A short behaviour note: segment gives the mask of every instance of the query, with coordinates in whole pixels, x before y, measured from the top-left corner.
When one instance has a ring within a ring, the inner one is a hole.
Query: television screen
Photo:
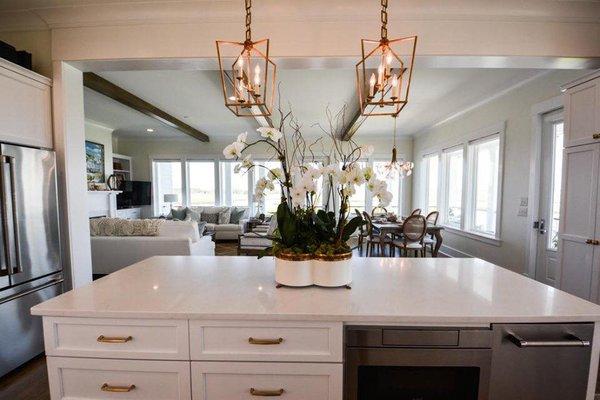
[[[141,181],[124,181],[121,185],[120,190],[123,192],[117,196],[117,204],[118,208],[123,208],[140,206],[151,205],[152,203],[152,193],[151,182]]]

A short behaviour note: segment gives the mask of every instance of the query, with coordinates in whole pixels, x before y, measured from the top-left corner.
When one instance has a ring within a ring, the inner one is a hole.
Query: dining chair
[[[386,236],[381,235],[381,232],[380,232],[374,228],[371,216],[367,213],[363,211],[363,218],[367,221],[366,244],[366,257],[372,256],[373,251],[376,247],[381,255],[385,253],[385,248],[388,244],[391,248],[392,239]]]
[[[367,236],[366,230],[365,228],[365,224],[361,224],[358,229],[359,233],[357,239],[358,240],[356,248],[359,250],[359,254],[362,256],[364,241]],[[358,209],[355,209],[355,211],[356,215],[364,219],[363,215],[361,213]]]
[[[411,213],[410,216],[419,215],[420,215],[422,210],[419,208],[414,209]]]
[[[426,221],[428,226],[433,226],[437,225],[437,223],[439,216],[439,212],[437,211],[431,211],[426,217]],[[433,234],[430,234],[425,236],[424,241],[425,248],[429,247],[430,249],[431,254],[433,255],[433,249],[436,242],[436,241]]]
[[[422,256],[420,257],[425,257],[425,246],[423,242],[427,228],[427,220],[421,215],[411,215],[404,221],[402,229],[402,237],[398,240],[393,240],[391,248],[392,252],[392,256],[395,256],[395,247],[399,248],[400,256],[404,250],[404,255],[407,256],[409,251],[413,251],[415,257]]]
[[[377,206],[372,209],[371,216],[374,218],[383,215],[387,215],[388,213],[385,207],[379,206]]]

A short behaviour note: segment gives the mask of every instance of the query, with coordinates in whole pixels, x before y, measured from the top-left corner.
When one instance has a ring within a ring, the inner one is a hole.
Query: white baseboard
[[[439,251],[440,254],[445,257],[454,258],[475,258],[473,255],[466,253],[446,245],[442,245]]]

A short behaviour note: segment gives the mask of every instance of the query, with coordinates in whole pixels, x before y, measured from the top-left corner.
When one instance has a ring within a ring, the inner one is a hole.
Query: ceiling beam
[[[341,138],[343,141],[347,141],[351,140],[354,135],[367,118],[366,116],[362,116],[360,106],[357,110],[353,115],[343,132]]]
[[[164,124],[203,142],[209,142],[209,137],[204,133],[188,125],[182,121],[131,93],[94,73],[88,72],[83,74],[83,82],[84,86],[108,97],[120,103],[144,114],[159,121]]]

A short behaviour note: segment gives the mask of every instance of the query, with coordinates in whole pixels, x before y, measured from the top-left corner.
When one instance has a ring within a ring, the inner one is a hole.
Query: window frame
[[[424,162],[425,157],[437,154],[439,158],[438,168],[445,167],[444,153],[463,147],[463,168],[461,206],[461,223],[459,228],[446,223],[445,218],[447,211],[447,188],[448,183],[446,171],[438,172],[439,185],[438,200],[440,215],[440,224],[448,231],[459,235],[497,246],[501,246],[502,240],[501,222],[502,220],[503,168],[505,144],[505,133],[506,121],[502,121],[472,132],[455,139],[444,142],[437,146],[428,147],[422,151],[417,159],[421,163],[420,167],[422,170],[420,174],[423,184],[420,191],[420,200],[421,208],[427,209],[427,191],[428,177]],[[495,137],[499,137],[498,172],[497,182],[498,186],[496,205],[496,229],[494,235],[490,235],[471,229],[469,214],[471,214],[473,189],[472,174],[473,166],[470,159],[469,144],[486,140],[490,140]]]
[[[422,210],[429,214],[429,199],[430,191],[429,193],[430,162],[425,160],[430,158],[437,157],[437,168],[436,175],[437,173],[438,182],[436,194],[436,203],[437,207],[436,210],[440,212],[441,206],[441,199],[440,195],[441,189],[441,179],[442,151],[434,151],[422,155],[420,160],[424,163],[426,162],[425,166],[423,169],[421,177],[424,183],[423,190],[423,203]]]
[[[468,170],[468,160],[467,153],[468,149],[466,143],[462,143],[455,146],[444,148],[441,152],[441,160],[440,165],[442,169],[443,175],[439,185],[441,190],[440,203],[439,209],[440,213],[439,221],[447,228],[465,230],[465,207],[467,199],[467,195],[465,188],[468,182],[467,172]],[[449,204],[449,172],[448,163],[449,161],[448,154],[453,153],[461,150],[462,154],[462,163],[461,190],[461,217],[458,226],[448,224],[447,219]]]

